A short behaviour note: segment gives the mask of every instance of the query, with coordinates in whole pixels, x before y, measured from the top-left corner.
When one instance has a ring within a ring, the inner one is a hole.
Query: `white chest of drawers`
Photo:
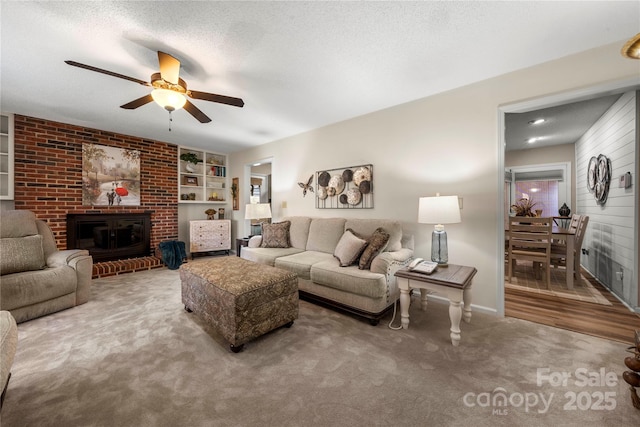
[[[190,221],[190,252],[193,259],[194,253],[217,251],[226,251],[228,256],[231,246],[231,220],[198,220],[196,221]]]

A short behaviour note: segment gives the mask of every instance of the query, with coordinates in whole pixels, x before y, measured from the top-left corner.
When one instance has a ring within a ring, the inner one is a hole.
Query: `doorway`
[[[507,115],[515,113],[531,113],[549,108],[622,93],[638,89],[637,80],[631,80],[601,86],[512,105],[500,108],[499,113],[500,129],[504,130],[500,136],[499,163],[502,171],[508,170],[506,148],[508,143],[507,138],[509,133]],[[549,298],[540,296],[528,298],[524,303],[520,294],[517,300],[512,299],[513,293],[507,289],[505,282],[504,245],[505,234],[503,221],[507,217],[510,200],[510,186],[506,185],[501,173],[499,186],[502,197],[498,207],[500,212],[498,229],[499,241],[498,247],[500,252],[498,259],[499,264],[498,268],[500,281],[498,285],[498,313],[514,317],[514,313],[523,312],[527,308],[544,307],[540,305],[543,300],[547,306],[556,306],[556,314],[545,313],[545,315],[527,319],[533,321],[544,323],[541,319],[545,317],[552,319],[563,318],[569,320],[572,310],[568,307],[573,303],[569,301],[566,307],[562,309],[562,298],[559,304],[549,302]],[[623,314],[627,311],[632,317],[632,321],[637,320],[637,315],[633,313],[616,298],[611,298],[622,307]],[[638,235],[637,218],[636,214],[633,232],[633,239],[637,248]],[[638,261],[636,257],[633,273],[637,278],[637,269]],[[570,206],[576,206],[574,192],[572,194]],[[574,178],[574,189],[576,178],[576,171],[572,170],[569,176]],[[638,201],[638,194],[635,198],[635,209],[637,213]],[[602,293],[608,293],[607,289],[600,285]],[[636,174],[638,169],[637,162],[633,167]],[[595,284],[597,289],[597,281],[588,280]],[[563,327],[554,324],[550,326]],[[597,319],[597,314],[592,315]],[[575,155],[572,163],[575,163]]]
[[[246,182],[246,188],[240,193],[247,195],[242,197],[241,203],[245,206],[245,226],[244,224],[245,235],[249,236],[261,233],[261,222],[271,222],[271,213],[263,218],[256,218],[248,219],[246,212],[246,205],[251,204],[258,204],[265,205],[269,207],[268,211],[271,212],[272,176],[272,158],[267,158],[258,160],[245,165],[244,178],[244,182]],[[262,206],[262,212],[266,206]]]

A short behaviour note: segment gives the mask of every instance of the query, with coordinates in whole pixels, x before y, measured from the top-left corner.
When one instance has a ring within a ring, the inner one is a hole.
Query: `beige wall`
[[[571,198],[569,206],[574,213],[576,209],[576,187],[575,154],[575,143],[547,147],[505,152],[505,168],[529,165],[536,165],[553,163],[568,162],[571,164],[570,174],[572,183],[571,188]]]
[[[574,55],[342,122],[230,155],[231,176],[243,176],[245,166],[260,159],[273,157],[272,194],[274,220],[286,215],[339,216],[378,218],[395,218],[402,221],[406,233],[413,233],[416,238],[416,255],[429,258],[431,225],[416,224],[418,197],[439,193],[445,195],[456,194],[463,198],[462,223],[447,225],[450,263],[475,266],[478,270],[474,283],[473,304],[501,313],[503,304],[502,259],[503,247],[500,241],[503,173],[503,155],[499,132],[499,108],[511,104],[638,76],[638,63],[621,57],[619,51],[625,40],[620,42]],[[319,170],[350,166],[367,163],[374,164],[374,210],[316,210],[313,195],[304,197],[297,183]],[[234,233],[245,234],[243,211],[234,211]]]

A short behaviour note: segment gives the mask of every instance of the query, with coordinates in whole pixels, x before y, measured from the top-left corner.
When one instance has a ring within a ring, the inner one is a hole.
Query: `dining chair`
[[[579,215],[578,221],[575,227],[574,244],[574,279],[580,277],[580,258],[583,240],[589,220],[589,216],[585,215]],[[566,242],[559,243],[553,242],[551,246],[551,253],[552,265],[557,266],[566,265],[567,251]]]
[[[532,261],[537,275],[541,272],[542,265],[544,265],[545,279],[548,290],[550,286],[551,243],[553,218],[539,217],[511,217],[509,223],[508,262],[508,280],[511,281],[517,260],[523,260]]]
[[[572,215],[567,226],[568,229],[575,234],[578,224],[581,218],[581,215],[576,214],[572,214]],[[566,244],[566,241],[564,239],[560,239],[554,238],[552,241],[552,245],[555,244]],[[560,226],[561,225],[556,223],[556,224]]]

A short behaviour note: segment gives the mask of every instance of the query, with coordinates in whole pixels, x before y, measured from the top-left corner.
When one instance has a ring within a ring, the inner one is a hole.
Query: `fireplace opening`
[[[151,213],[101,213],[67,214],[67,249],[87,249],[92,256],[95,262],[150,256]]]

